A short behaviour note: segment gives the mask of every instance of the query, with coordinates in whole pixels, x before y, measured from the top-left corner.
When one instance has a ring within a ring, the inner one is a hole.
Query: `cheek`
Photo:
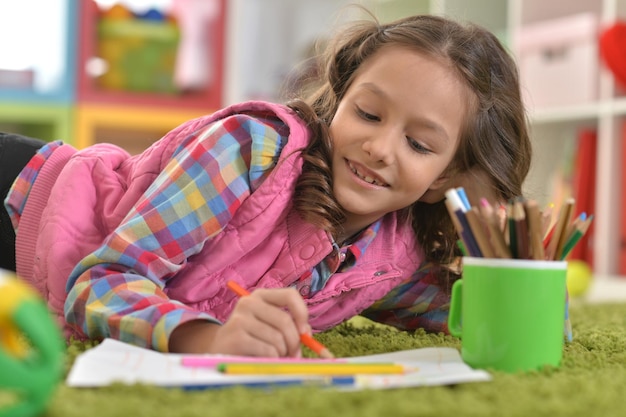
[[[420,195],[427,191],[434,182],[438,180],[443,172],[443,168],[437,164],[429,164],[422,160],[420,161],[412,161],[411,168],[406,170],[403,174],[407,185],[407,190],[413,193]]]

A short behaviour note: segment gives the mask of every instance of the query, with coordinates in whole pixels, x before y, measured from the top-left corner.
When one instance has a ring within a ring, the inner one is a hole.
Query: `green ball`
[[[579,260],[568,261],[567,268],[566,279],[568,292],[571,297],[578,297],[584,295],[587,291],[591,283],[593,273],[590,267],[586,262]]]

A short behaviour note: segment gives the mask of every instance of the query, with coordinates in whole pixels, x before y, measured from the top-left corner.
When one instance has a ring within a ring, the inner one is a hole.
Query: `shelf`
[[[603,116],[609,115],[618,116],[626,116],[626,98],[616,98],[618,99],[607,100],[572,106],[565,106],[529,111],[529,115],[530,119],[533,124],[541,124],[561,122],[574,122],[597,119]]]
[[[211,81],[204,89],[192,92],[182,92],[178,94],[154,93],[143,93],[128,91],[122,91],[106,90],[98,87],[95,78],[88,73],[89,62],[97,56],[97,25],[100,12],[98,4],[91,0],[81,0],[80,7],[79,34],[81,33],[78,51],[78,101],[98,104],[114,104],[156,107],[166,107],[196,109],[219,108],[222,103],[223,67],[226,0],[217,0],[218,17],[210,22],[205,22],[208,28],[204,35],[204,40],[207,44],[206,48],[210,53],[205,64],[212,75]]]
[[[191,119],[211,112],[210,110],[166,109],[118,105],[90,104],[80,104],[76,109],[74,129],[77,140],[76,147],[81,148],[100,142],[107,142],[116,144],[126,149],[131,153],[137,153],[178,125]]]
[[[45,105],[37,102],[33,103],[23,103],[17,104],[13,102],[0,102],[0,130],[18,133],[48,141],[60,139],[67,143],[71,143],[72,136],[71,131],[73,112],[72,107],[65,105]]]

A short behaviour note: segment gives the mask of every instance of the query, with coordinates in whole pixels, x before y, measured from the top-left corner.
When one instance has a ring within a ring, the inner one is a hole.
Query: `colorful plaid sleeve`
[[[441,332],[448,333],[447,323],[450,297],[448,293],[440,283],[435,269],[431,269],[429,265],[424,265],[408,279],[396,287],[386,295],[362,313],[363,316],[375,321],[386,324],[405,330],[411,330],[421,328],[429,332]]]
[[[13,184],[9,192],[5,201],[5,206],[10,218],[15,231],[17,232],[19,227],[19,223],[22,213],[30,192],[41,168],[46,161],[55,150],[62,145],[62,141],[53,141],[40,148],[27,164],[16,179]]]
[[[285,126],[273,119],[256,119],[248,116],[238,115],[210,125],[199,131],[178,150],[174,157],[118,227],[106,240],[100,248],[82,260],[72,273],[68,282],[69,293],[65,306],[67,323],[81,329],[90,338],[111,337],[137,345],[167,351],[169,335],[178,324],[194,319],[215,320],[209,315],[195,311],[167,297],[163,290],[165,282],[184,267],[186,259],[200,251],[204,242],[222,230],[242,203],[256,188],[271,171],[286,139],[281,133]]]

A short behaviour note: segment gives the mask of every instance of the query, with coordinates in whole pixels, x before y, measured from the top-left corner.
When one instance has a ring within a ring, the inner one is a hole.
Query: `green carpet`
[[[626,390],[626,304],[606,304],[602,305],[574,305],[571,312],[575,341],[566,345],[562,367],[523,374],[492,373],[493,381],[440,387],[422,387],[396,390],[341,393],[309,387],[289,387],[269,391],[241,388],[207,391],[187,391],[141,386],[114,386],[101,389],[75,389],[60,385],[45,414],[49,417],[122,416],[177,416],[221,416],[309,416],[314,417],[337,416],[347,417],[414,416],[534,416],[604,416],[625,416],[624,401]],[[364,319],[358,319],[316,336],[338,356],[353,356],[432,346],[460,347],[459,340],[450,336],[400,332],[383,326],[374,326]],[[68,349],[68,369],[75,355],[90,346],[75,343]]]

